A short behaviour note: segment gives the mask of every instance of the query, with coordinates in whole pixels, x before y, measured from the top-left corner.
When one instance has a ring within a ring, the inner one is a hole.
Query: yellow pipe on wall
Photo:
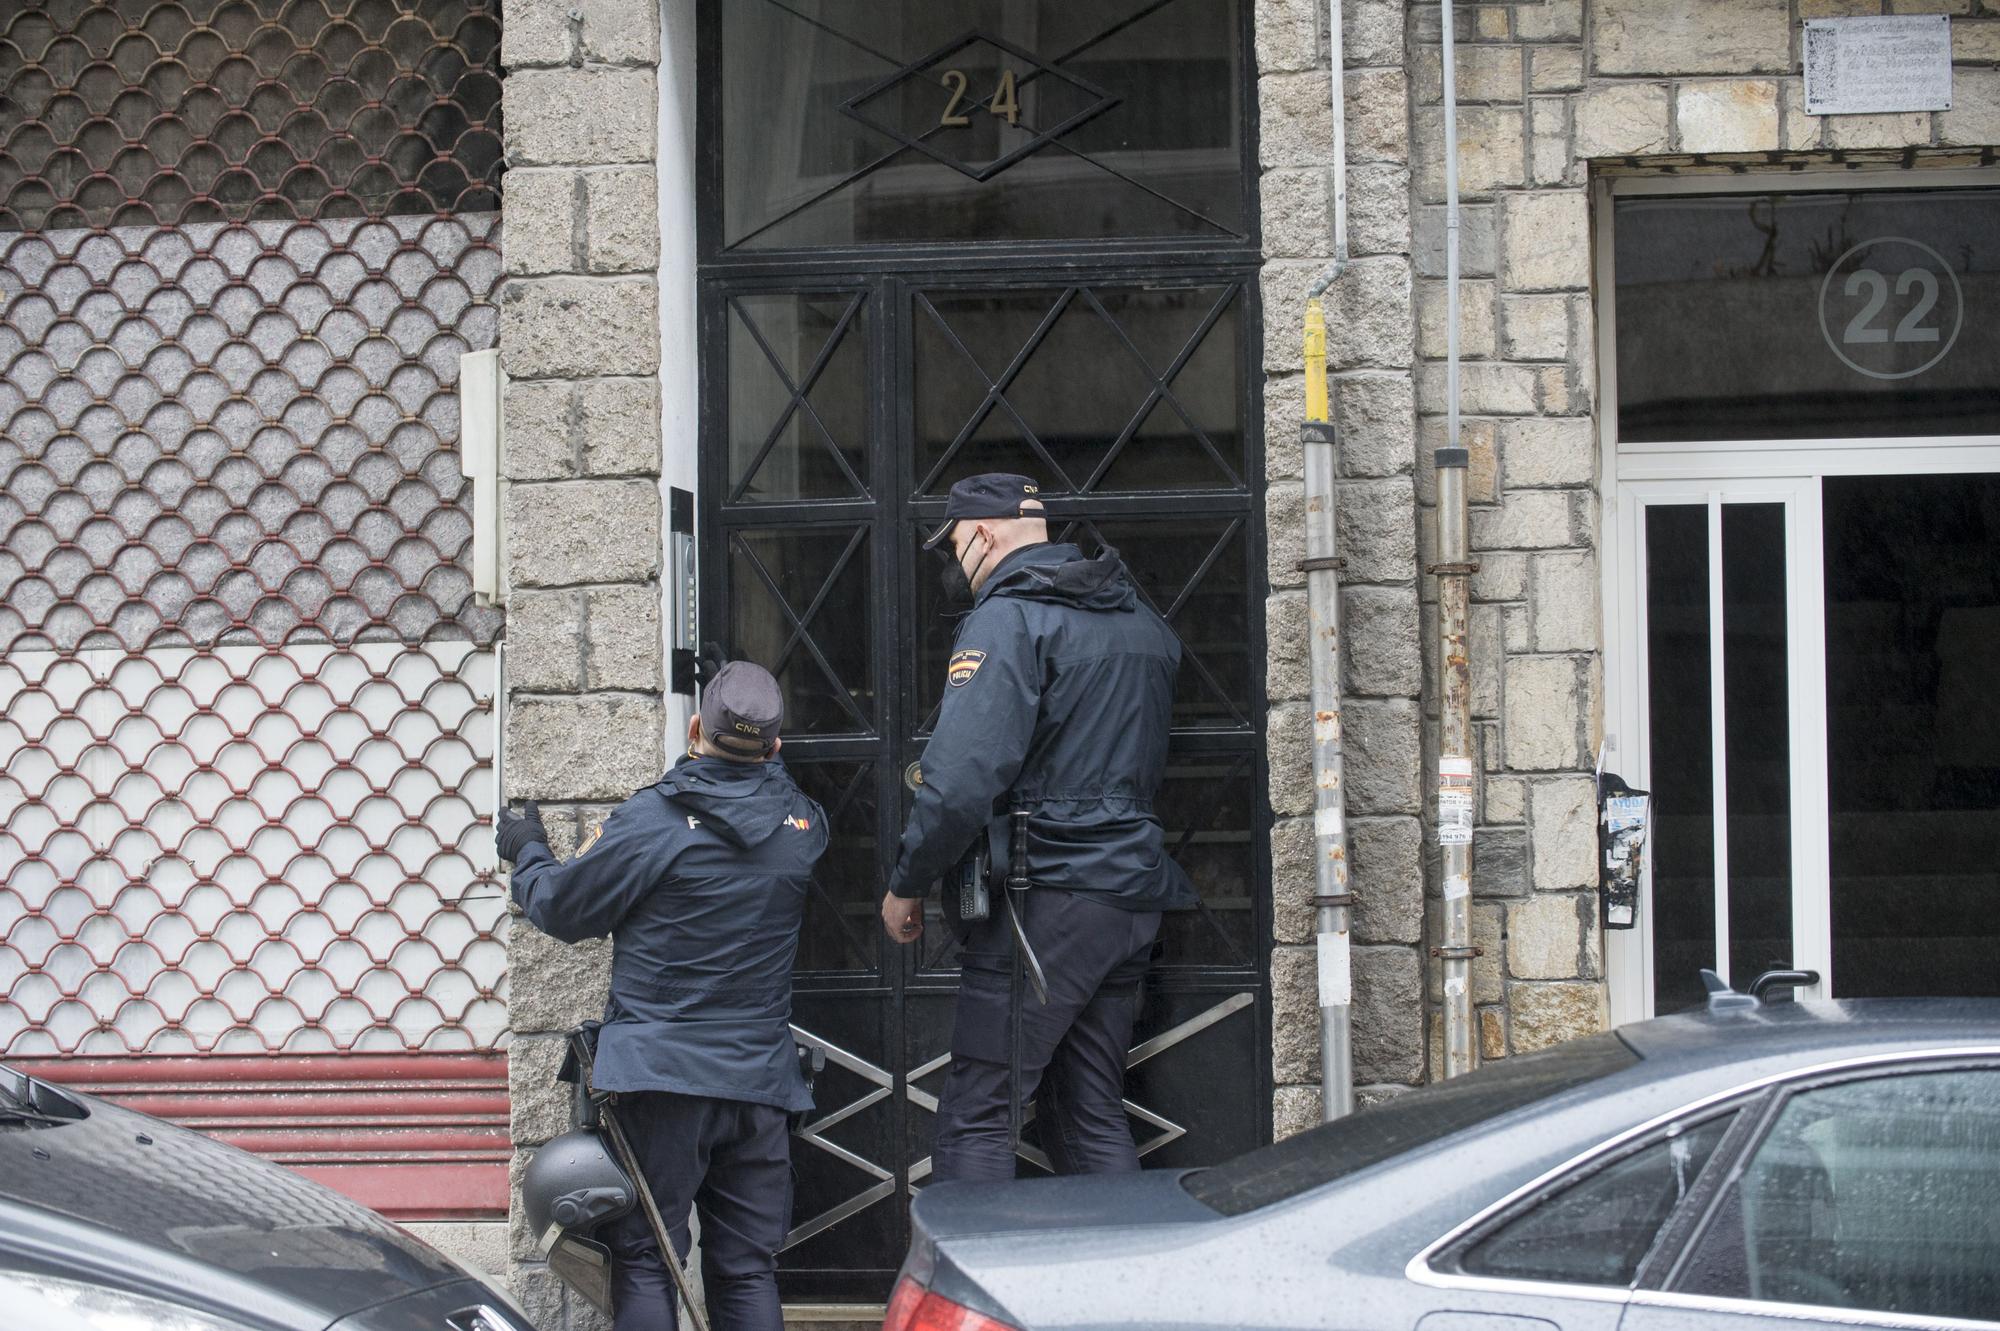
[[[1308,422],[1329,423],[1330,417],[1327,371],[1326,328],[1324,310],[1320,299],[1315,298],[1307,300],[1304,321],[1304,359],[1306,395],[1305,418]]]

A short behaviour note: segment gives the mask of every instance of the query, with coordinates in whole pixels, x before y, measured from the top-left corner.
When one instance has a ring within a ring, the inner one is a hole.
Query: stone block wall
[[[1421,759],[1417,465],[1415,283],[1404,5],[1398,0],[1347,0],[1344,21],[1351,266],[1326,296],[1334,414],[1342,430],[1338,496],[1345,652],[1343,721],[1352,874],[1358,896],[1353,922],[1355,1080],[1365,1100],[1422,1080],[1423,873],[1419,822]],[[1310,685],[1305,580],[1295,565],[1304,553],[1302,317],[1305,293],[1331,262],[1331,111],[1325,0],[1259,0],[1256,8],[1264,271],[1267,515],[1269,525],[1268,730],[1274,881],[1273,1017],[1274,1127],[1280,1136],[1318,1122],[1320,1078],[1314,936]]]
[[[1457,6],[1456,37],[1461,225],[1461,444],[1468,449],[1474,579],[1471,630],[1474,737],[1481,801],[1474,855],[1474,996],[1480,1056],[1490,1061],[1596,1029],[1606,1020],[1601,943],[1596,923],[1592,767],[1601,726],[1597,463],[1590,215],[1584,168],[1548,136],[1585,78],[1585,12],[1580,0],[1538,0],[1514,6]],[[1444,139],[1440,7],[1410,8],[1412,124],[1420,167],[1412,183],[1420,233],[1418,378],[1420,543],[1426,562],[1434,557],[1434,449],[1447,441]],[[1436,580],[1423,582],[1426,670],[1426,808],[1435,781]],[[1438,967],[1430,967],[1427,1065],[1434,1074],[1441,1062]],[[1440,930],[1437,855],[1427,838],[1428,936]]]
[[[584,829],[636,789],[657,779],[665,750],[660,578],[662,553],[657,87],[661,40],[657,0],[504,0],[503,101],[508,169],[503,182],[506,272],[500,344],[506,387],[505,507],[507,599],[505,785],[511,799],[539,799],[558,855],[569,854]],[[601,1010],[609,957],[608,941],[573,947],[555,943],[517,916],[510,937],[510,1086],[516,1175],[535,1147],[568,1127],[568,1101],[553,1083],[564,1031]],[[509,1287],[538,1325],[582,1329],[602,1320],[547,1273],[514,1207]]]
[[[1879,158],[1885,162],[1965,161],[1967,146],[1989,153],[2000,125],[2000,5],[1988,0],[1527,0],[1456,6],[1461,247],[1462,442],[1471,452],[1474,702],[1482,782],[1475,871],[1475,990],[1484,1058],[1527,1051],[1600,1028],[1606,1020],[1602,937],[1595,920],[1592,767],[1603,730],[1599,544],[1601,518],[1591,181],[1602,174],[1669,171],[1694,172]],[[1912,116],[1806,117],[1800,75],[1801,20],[1814,17],[1950,12],[1955,58],[1953,110]],[[1408,6],[1416,282],[1419,560],[1432,551],[1430,452],[1445,436],[1441,10],[1435,3]],[[1435,583],[1423,580],[1427,719],[1435,719]],[[1434,779],[1435,731],[1427,731],[1426,808]],[[1433,922],[1438,888],[1434,850],[1427,858]],[[1434,1021],[1428,1062],[1438,1065]]]
[[[1501,1058],[1601,1028],[1608,1018],[1601,933],[1596,924],[1592,766],[1603,731],[1600,476],[1591,183],[1599,175],[1882,160],[1909,165],[1990,160],[2000,125],[2000,0],[1523,0],[1455,5],[1461,217],[1461,433],[1471,457],[1475,735],[1482,769],[1475,874],[1475,993],[1483,1058]],[[1352,266],[1326,298],[1340,459],[1348,792],[1356,905],[1356,1075],[1364,1100],[1425,1079],[1437,1066],[1436,857],[1426,822],[1435,773],[1435,608],[1432,450],[1446,442],[1446,288],[1440,6],[1433,0],[1344,0]],[[1304,292],[1331,254],[1326,4],[1305,0],[1259,0],[1256,8],[1263,208],[1269,565],[1269,740],[1276,908],[1273,958],[1275,1125],[1281,1135],[1317,1120],[1306,602],[1296,562],[1303,545],[1300,319]],[[1823,118],[1805,116],[1799,45],[1804,18],[1941,12],[1953,15],[1954,108],[1933,114]]]

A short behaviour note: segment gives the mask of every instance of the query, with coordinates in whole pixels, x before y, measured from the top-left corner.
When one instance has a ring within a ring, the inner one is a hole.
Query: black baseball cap
[[[702,690],[700,713],[702,732],[709,742],[731,755],[753,758],[766,757],[779,737],[783,711],[782,693],[772,674],[751,661],[735,660],[723,664]]]
[[[1040,504],[1040,485],[1027,476],[1002,473],[986,473],[960,480],[950,488],[943,524],[923,542],[923,549],[931,549],[946,538],[956,522],[966,519],[1044,516]]]

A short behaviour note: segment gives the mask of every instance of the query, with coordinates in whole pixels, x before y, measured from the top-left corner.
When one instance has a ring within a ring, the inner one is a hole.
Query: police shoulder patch
[[[588,852],[601,838],[604,828],[603,822],[599,821],[593,825],[576,851],[576,855],[580,856]]]
[[[947,675],[948,683],[951,687],[960,687],[970,682],[980,668],[987,656],[986,652],[976,649],[964,649],[954,653],[949,660]]]

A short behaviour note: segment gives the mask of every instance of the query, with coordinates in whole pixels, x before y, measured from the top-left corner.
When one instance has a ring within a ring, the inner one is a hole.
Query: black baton
[[[1017,807],[1011,814],[1010,870],[1006,882],[1009,915],[1015,947],[1009,990],[1009,1138],[1011,1155],[1019,1157],[1024,1115],[1022,1099],[1022,1035],[1024,1002],[1021,983],[1024,972],[1035,990],[1038,1001],[1045,1007],[1048,1001],[1046,979],[1024,928],[1025,898],[1030,885],[1027,869],[1028,813]]]
[[[709,1331],[702,1307],[697,1299],[685,1270],[672,1244],[670,1233],[654,1198],[648,1181],[623,1131],[608,1094],[593,1093],[601,1126],[618,1162],[633,1182],[640,1204],[660,1250],[663,1262],[689,1315],[694,1331]]]
[[[1010,917],[1018,964],[1023,968],[1040,1004],[1046,1006],[1048,1002],[1048,989],[1044,971],[1025,932],[1024,915],[1026,894],[1031,886],[1027,864],[1028,812],[1017,808],[1011,814],[1010,870],[1006,882]]]

